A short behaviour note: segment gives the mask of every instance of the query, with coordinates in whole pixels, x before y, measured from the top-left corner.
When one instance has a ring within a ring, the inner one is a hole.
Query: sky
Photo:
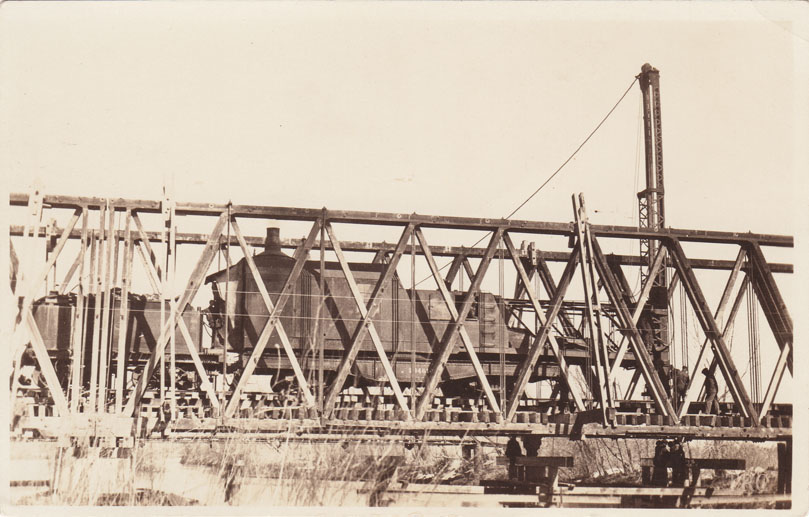
[[[476,3],[288,3],[284,2],[36,3],[4,2],[0,10],[0,165],[7,190],[25,192],[35,186],[54,194],[160,199],[163,183],[173,183],[176,200],[484,217],[505,217],[567,159],[627,89],[646,61],[660,70],[668,227],[795,234],[806,228],[807,113],[809,38],[805,3]],[[571,193],[584,193],[591,223],[637,225],[637,192],[643,189],[640,92],[636,83],[609,119],[568,165],[515,216],[524,220],[572,221]],[[795,262],[795,251],[767,250],[769,258]]]

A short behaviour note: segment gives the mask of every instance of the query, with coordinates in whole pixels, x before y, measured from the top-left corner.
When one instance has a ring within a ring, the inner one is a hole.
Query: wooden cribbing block
[[[745,470],[746,466],[746,459],[726,459],[704,458],[686,458],[686,466],[689,468],[697,468],[702,470],[709,469],[736,470]],[[641,467],[653,467],[653,458],[641,458]]]
[[[574,466],[574,457],[570,456],[550,456],[528,457],[521,456],[514,459],[514,464],[521,466],[544,467],[564,467],[569,468]],[[509,458],[504,456],[497,457],[497,465],[506,466],[510,464]]]

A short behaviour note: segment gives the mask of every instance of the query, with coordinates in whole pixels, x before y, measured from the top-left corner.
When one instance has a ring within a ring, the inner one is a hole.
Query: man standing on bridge
[[[516,481],[519,477],[519,466],[515,462],[516,458],[523,456],[523,451],[517,440],[516,436],[511,436],[507,443],[505,453],[506,456],[509,460],[509,478]]]
[[[708,368],[704,368],[702,372],[705,377],[705,382],[704,386],[705,392],[706,412],[712,414],[720,414],[720,409],[717,398],[718,394],[718,387],[717,382],[713,374]]]

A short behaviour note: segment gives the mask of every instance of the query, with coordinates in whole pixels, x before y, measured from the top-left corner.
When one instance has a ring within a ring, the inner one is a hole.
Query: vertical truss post
[[[415,342],[416,316],[416,298],[417,294],[416,287],[416,262],[415,239],[418,232],[418,227],[411,235],[410,272],[410,283],[411,287],[409,297],[410,312],[409,317],[410,323],[409,327],[410,337],[410,398],[409,403],[412,408],[416,398],[416,384],[415,380],[416,362],[416,356],[415,352],[416,348]],[[447,289],[451,289],[451,280],[446,282]],[[457,257],[452,261],[455,265]]]
[[[360,347],[367,331],[375,348],[394,394],[401,409],[410,418],[410,411],[394,372],[386,355],[381,339],[378,334],[372,320],[386,287],[394,277],[396,267],[403,253],[410,235],[414,228],[414,224],[410,223],[406,226],[384,271],[380,276],[369,300],[366,304],[354,278],[330,223],[325,224],[334,251],[361,316],[361,320],[354,333],[350,342],[336,371],[334,379],[325,397],[324,411],[327,416],[332,413],[336,399],[340,392],[359,351]]]
[[[164,232],[168,232],[168,240],[165,252],[165,289],[162,299],[163,305],[167,299],[170,305],[169,316],[170,321],[176,321],[175,290],[176,264],[176,235],[175,212],[175,202],[171,188],[164,187],[164,198],[162,202],[162,210],[164,218]],[[172,326],[169,336],[169,353],[170,357],[169,372],[170,411],[173,420],[177,417],[176,354],[176,326]]]
[[[316,219],[305,241],[296,249],[293,257],[294,264],[286,281],[262,331],[254,348],[243,369],[242,374],[224,410],[224,417],[231,417],[238,406],[242,390],[253,373],[270,338],[274,329],[276,329],[283,310],[293,293],[292,290],[298,279],[304,267],[308,252],[312,247],[323,220]],[[307,403],[314,403],[308,397]],[[227,216],[228,212],[223,215]]]
[[[80,248],[78,259],[79,267],[79,275],[78,290],[76,298],[76,309],[73,314],[73,323],[70,348],[71,354],[71,383],[70,406],[71,412],[76,413],[78,409],[78,404],[81,393],[82,380],[81,371],[83,366],[84,348],[85,342],[83,338],[84,311],[86,303],[86,291],[84,275],[85,254],[87,250],[88,218],[88,208],[82,208],[82,224]]]
[[[119,313],[119,320],[118,339],[116,349],[116,376],[115,399],[115,414],[122,413],[127,359],[127,339],[129,315],[129,293],[131,286],[133,251],[133,243],[131,233],[131,211],[128,207],[125,212],[125,229],[121,285],[121,297]]]
[[[453,323],[459,320],[459,313],[455,305],[453,297],[442,280],[440,273],[429,246],[420,228],[417,227],[415,233],[420,244],[424,255],[443,300],[449,312]],[[496,401],[496,398],[477,355],[474,349],[474,344],[461,321],[457,331],[461,338],[463,345],[469,356],[476,374],[480,382],[487,400],[491,408],[496,414],[500,414],[500,408]]]
[[[480,262],[477,273],[475,273],[458,314],[457,318],[448,325],[441,343],[436,351],[428,369],[424,384],[424,389],[416,404],[416,413],[415,418],[419,420],[423,419],[428,407],[432,402],[433,395],[447,362],[455,347],[456,337],[463,325],[475,299],[475,294],[479,287],[504,231],[503,227],[499,227],[494,233]],[[492,394],[490,405],[497,408],[497,403]],[[494,412],[500,413],[499,409]]]
[[[104,244],[106,215],[106,205],[101,205],[99,211],[99,227],[96,250],[96,266],[95,277],[93,280],[93,289],[95,294],[94,303],[91,355],[91,370],[89,400],[89,404],[90,412],[95,413],[97,410],[97,403],[98,375],[100,347],[101,318],[103,295],[103,278],[105,262]]]
[[[591,353],[594,357],[598,385],[598,392],[603,424],[608,425],[608,414],[607,410],[612,408],[612,399],[608,381],[609,372],[605,369],[608,365],[608,357],[605,352],[600,306],[593,262],[592,251],[592,243],[589,235],[588,224],[582,194],[577,197],[574,193],[573,200],[577,239],[580,255],[583,287],[586,306],[586,316],[591,338]]]
[[[721,333],[712,315],[689,262],[685,255],[679,242],[676,238],[670,238],[667,243],[684,287],[695,310],[696,315],[705,334],[711,340],[721,370],[732,395],[743,416],[753,419],[755,426],[759,425],[757,412],[750,400],[728,350]]]
[[[106,212],[108,217],[104,253],[104,276],[101,290],[103,294],[101,314],[102,320],[101,326],[99,368],[99,387],[98,412],[106,413],[107,392],[109,333],[109,327],[111,322],[112,306],[110,283],[113,253],[113,235],[115,231],[115,207],[107,203]]]
[[[325,276],[325,236],[326,209],[325,206],[322,210],[320,229],[319,250],[319,291],[320,293],[318,315],[319,318],[318,323],[319,334],[318,339],[319,346],[318,381],[318,405],[320,416],[323,417],[324,405],[324,361],[326,334],[325,319],[324,313],[326,309]]]
[[[506,421],[511,421],[514,417],[519,406],[519,401],[524,392],[537,361],[546,342],[549,342],[560,369],[560,374],[563,382],[567,384],[569,393],[573,396],[578,411],[584,411],[584,404],[577,392],[573,388],[567,363],[556,339],[551,333],[552,326],[560,312],[565,293],[575,272],[580,252],[579,248],[574,248],[559,283],[555,288],[547,313],[543,313],[539,300],[528,278],[527,274],[517,255],[509,234],[505,233],[504,242],[510,254],[520,277],[526,287],[526,291],[541,327],[536,336],[526,356],[516,370],[516,380],[513,390],[512,396],[505,415]]]

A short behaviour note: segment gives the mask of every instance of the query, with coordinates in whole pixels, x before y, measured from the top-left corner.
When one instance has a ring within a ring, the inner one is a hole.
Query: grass
[[[503,454],[505,440],[480,447],[474,458],[464,458],[458,445],[442,446],[419,444],[406,437],[386,439],[365,435],[355,437],[325,436],[330,442],[303,440],[290,432],[272,439],[223,438],[218,440],[203,438],[187,441],[141,441],[130,459],[77,458],[62,456],[62,478],[56,491],[33,496],[18,502],[22,504],[57,505],[142,505],[154,506],[185,505],[259,504],[277,506],[383,506],[393,501],[385,491],[393,481],[423,487],[424,491],[437,484],[478,485],[482,479],[506,479],[506,467],[496,465],[496,457]],[[640,458],[653,456],[654,441],[593,439],[575,442],[564,439],[544,439],[540,455],[574,456],[575,468],[561,470],[562,481],[597,481],[601,483],[640,483]],[[704,485],[737,490],[752,494],[775,492],[774,454],[769,444],[693,442],[686,445],[687,456],[704,457],[746,458],[748,469],[743,472],[707,472]],[[415,447],[407,448],[402,444],[409,440]]]

